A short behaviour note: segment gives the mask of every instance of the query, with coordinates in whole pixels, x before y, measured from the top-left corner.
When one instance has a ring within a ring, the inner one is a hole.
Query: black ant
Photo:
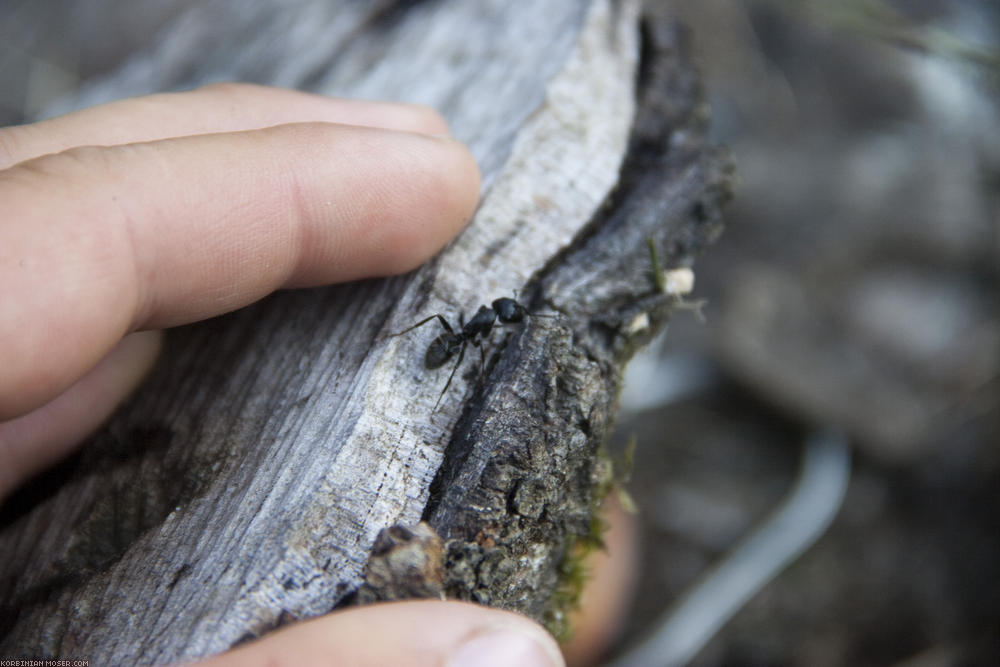
[[[391,337],[403,335],[437,318],[445,330],[429,344],[425,355],[424,364],[426,369],[433,370],[441,367],[458,353],[458,359],[435,406],[435,410],[448,389],[456,372],[463,361],[467,342],[477,347],[489,336],[497,319],[503,324],[514,324],[522,322],[528,313],[526,308],[514,299],[505,297],[493,300],[491,306],[481,305],[477,312],[468,322],[463,324],[460,315],[459,321],[460,329],[456,332],[445,318],[440,314],[433,315],[398,333],[390,334]]]

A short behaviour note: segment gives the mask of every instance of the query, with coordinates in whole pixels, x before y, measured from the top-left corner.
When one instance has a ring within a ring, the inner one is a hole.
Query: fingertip
[[[455,207],[460,225],[455,229],[456,234],[472,216],[475,211],[479,201],[481,186],[481,173],[475,158],[466,145],[454,139],[444,138],[440,140],[450,145],[454,166],[451,172],[454,182],[449,190],[458,194]]]
[[[427,105],[407,103],[396,103],[392,104],[364,102],[359,102],[359,104],[377,105],[378,110],[384,115],[379,118],[380,122],[372,126],[401,130],[430,136],[445,137],[450,137],[451,133],[448,123],[442,115],[435,109]]]
[[[296,208],[303,212],[302,253],[285,287],[299,287],[402,273],[414,269],[437,253],[462,230],[477,208],[481,179],[479,169],[472,154],[462,143],[448,137],[361,128],[327,127],[302,127],[303,132],[329,133],[330,143],[340,154],[337,167],[317,167],[315,163],[297,165],[298,175],[294,180],[300,200]]]
[[[390,229],[393,233],[385,265],[381,267],[385,274],[396,274],[412,270],[432,257],[460,233],[471,219],[478,205],[481,183],[481,174],[474,157],[463,143],[448,137],[428,137],[434,146],[433,162],[422,172],[422,193],[414,198],[415,205],[405,214],[399,217]]]
[[[268,665],[272,667],[305,664],[353,664],[396,665],[413,667],[519,665],[523,667],[561,667],[565,665],[555,641],[542,627],[525,617],[512,613],[463,602],[422,600],[379,604],[343,610],[278,631],[259,640],[198,664],[204,667],[226,667],[230,665]]]

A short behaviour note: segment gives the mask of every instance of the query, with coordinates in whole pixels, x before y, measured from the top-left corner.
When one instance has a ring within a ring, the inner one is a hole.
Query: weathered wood
[[[9,516],[0,534],[3,654],[86,657],[107,663],[162,662],[213,654],[289,620],[323,614],[358,591],[375,538],[384,527],[427,520],[445,541],[439,588],[449,595],[515,609],[539,618],[556,613],[551,600],[561,563],[575,537],[590,532],[596,452],[612,420],[622,367],[635,347],[662,326],[677,298],[658,292],[647,249],[651,240],[666,267],[686,265],[718,231],[718,207],[728,195],[728,161],[705,146],[696,82],[667,16],[648,16],[639,71],[639,14],[634,2],[462,3],[378,4],[299,0],[294,7],[230,1],[195,6],[147,52],[80,94],[76,104],[226,78],[292,85],[334,94],[425,102],[444,111],[456,135],[471,146],[484,172],[483,201],[470,227],[431,263],[407,276],[338,287],[280,293],[248,309],[174,332],[164,362],[143,389],[85,449],[58,490],[20,515]],[[515,293],[538,316],[494,334],[483,374],[474,349],[435,412],[434,407],[450,369],[426,371],[422,360],[437,323],[393,339],[386,336],[438,311],[453,321],[485,302]],[[368,598],[392,597],[368,576]]]

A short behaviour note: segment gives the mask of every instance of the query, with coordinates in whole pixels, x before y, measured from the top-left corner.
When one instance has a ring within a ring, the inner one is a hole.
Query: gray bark
[[[647,14],[642,35],[635,2],[459,3],[377,4],[312,0],[278,4],[219,1],[193,6],[161,31],[151,46],[105,79],[88,85],[67,106],[224,79],[252,80],[346,96],[404,100],[436,106],[475,154],[484,174],[481,205],[469,228],[434,260],[408,276],[277,294],[247,309],[172,332],[165,357],[144,387],[31,504],[7,509],[0,531],[1,654],[89,658],[101,664],[168,662],[214,654],[289,621],[319,615],[349,601],[441,594],[513,609],[550,622],[560,611],[553,599],[562,562],[575,539],[589,534],[597,476],[596,453],[612,422],[623,366],[635,348],[660,328],[679,299],[658,289],[647,245],[652,244],[665,268],[687,266],[719,230],[719,207],[728,196],[728,160],[704,144],[704,110],[675,28],[664,14]],[[436,312],[455,323],[483,303],[514,294],[535,316],[494,333],[483,354],[472,347],[435,411],[451,367],[424,369],[424,350],[441,329],[435,320],[401,337],[387,337]],[[400,549],[427,566],[407,583],[395,577]]]

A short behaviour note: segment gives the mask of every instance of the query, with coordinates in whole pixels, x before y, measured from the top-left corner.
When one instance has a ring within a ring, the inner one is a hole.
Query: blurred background
[[[711,109],[713,138],[733,150],[739,182],[723,236],[697,263],[694,299],[706,299],[705,322],[680,311],[660,341],[629,367],[617,442],[636,441],[632,492],[641,534],[640,584],[626,632],[626,645],[649,635],[661,614],[762,523],[792,489],[807,436],[814,430],[833,427],[846,435],[853,461],[842,506],[827,534],[753,598],[693,660],[696,665],[906,665],[912,667],[1000,663],[1000,95],[1000,3],[967,1],[674,2],[675,10],[689,29]]]
[[[635,442],[634,471],[628,490],[636,504],[641,554],[633,577],[640,581],[618,648],[635,645],[653,633],[664,613],[753,534],[795,486],[807,437],[829,427],[844,435],[850,455],[845,494],[829,531],[750,599],[692,659],[695,665],[905,665],[911,667],[1000,664],[1000,122],[1000,4],[992,0],[916,0],[768,1],[704,0],[671,3],[689,31],[711,109],[713,139],[732,148],[740,181],[722,239],[697,262],[694,299],[705,299],[704,324],[690,312],[679,311],[662,340],[638,357],[629,370],[615,447]],[[83,2],[0,1],[0,124],[14,124],[32,118],[87,80],[113,70],[157,28],[179,17],[191,0],[156,3],[98,0]]]

